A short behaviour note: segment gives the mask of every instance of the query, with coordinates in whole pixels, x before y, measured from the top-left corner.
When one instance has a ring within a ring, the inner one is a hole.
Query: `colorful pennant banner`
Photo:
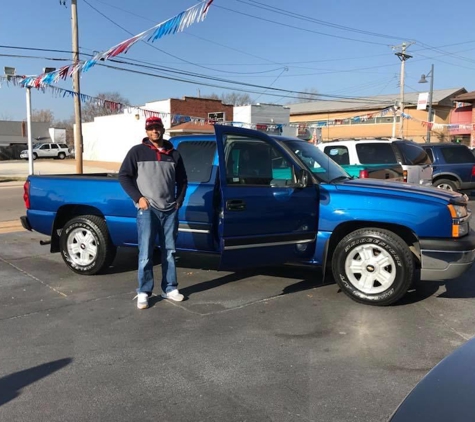
[[[206,17],[213,0],[204,0],[199,3],[171,18],[152,27],[147,30],[112,47],[106,51],[98,53],[93,57],[86,61],[81,61],[64,66],[52,72],[43,74],[36,76],[24,76],[20,82],[23,86],[37,88],[64,80],[78,72],[85,73],[100,61],[104,61],[117,56],[128,52],[131,47],[139,41],[146,39],[147,42],[153,42],[167,35],[174,34],[178,32],[182,32],[192,24],[203,21]]]

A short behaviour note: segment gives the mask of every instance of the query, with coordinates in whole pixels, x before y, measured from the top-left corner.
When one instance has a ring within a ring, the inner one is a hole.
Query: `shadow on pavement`
[[[46,363],[21,371],[0,378],[0,406],[3,405],[17,397],[21,394],[21,389],[43,378],[48,376],[73,362],[71,358],[62,359]]]

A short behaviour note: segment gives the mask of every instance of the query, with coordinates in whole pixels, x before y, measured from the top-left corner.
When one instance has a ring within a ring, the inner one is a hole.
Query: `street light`
[[[27,119],[28,146],[29,175],[32,175],[34,171],[33,164],[33,152],[32,141],[31,118],[31,87],[27,86],[26,89],[26,97]],[[16,69],[12,67],[4,67],[4,72],[8,79],[12,78],[17,77],[16,73]],[[45,68],[42,70],[46,70],[53,71],[57,69],[53,68]]]
[[[430,77],[430,87],[428,103],[428,119],[429,125],[428,123],[427,130],[426,143],[430,143],[430,137],[431,127],[430,123],[432,122],[432,111],[433,89],[434,69],[434,65],[432,63],[430,72],[426,75],[427,74],[422,74],[419,83],[428,83],[427,78]]]

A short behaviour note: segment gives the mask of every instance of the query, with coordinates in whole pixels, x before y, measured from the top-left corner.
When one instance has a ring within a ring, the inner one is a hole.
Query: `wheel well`
[[[420,267],[420,250],[418,238],[411,229],[401,225],[377,222],[365,221],[351,221],[339,225],[334,229],[330,238],[328,247],[327,266],[331,263],[333,252],[340,241],[347,235],[355,230],[367,228],[378,228],[390,231],[396,234],[407,244],[414,256],[416,269]]]
[[[441,174],[443,175],[438,175],[434,177],[433,178],[433,183],[434,183],[439,180],[443,179],[450,180],[454,182],[458,185],[460,182],[460,181],[456,176],[448,174]]]
[[[68,221],[75,217],[83,215],[94,215],[103,218],[105,218],[99,209],[91,206],[69,204],[71,205],[65,205],[59,208],[56,215],[54,223],[53,228],[51,239],[51,252],[60,252],[59,239],[61,230]]]

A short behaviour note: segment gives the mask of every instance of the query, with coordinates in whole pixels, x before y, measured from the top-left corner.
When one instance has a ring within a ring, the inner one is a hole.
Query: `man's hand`
[[[138,205],[139,209],[143,210],[147,210],[149,208],[149,204],[148,200],[144,197],[141,197],[139,200]]]

